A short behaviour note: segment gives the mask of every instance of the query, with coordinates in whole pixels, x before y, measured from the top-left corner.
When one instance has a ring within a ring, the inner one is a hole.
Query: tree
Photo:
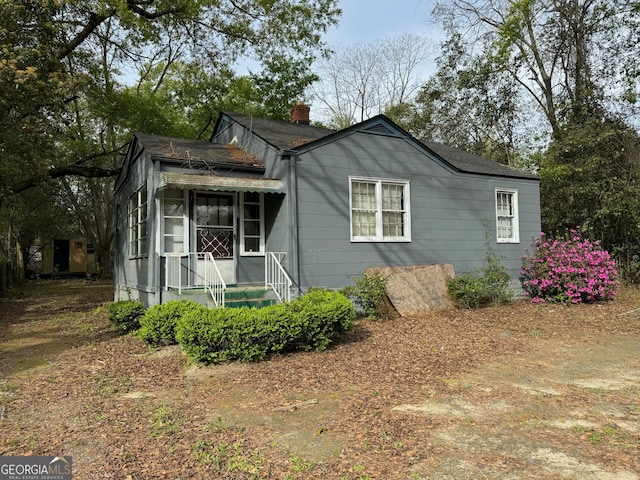
[[[499,62],[489,54],[483,55],[471,55],[472,49],[459,34],[453,34],[442,46],[442,54],[436,59],[437,71],[421,88],[411,108],[402,112],[396,120],[411,133],[419,139],[430,142],[438,142],[472,152],[508,165],[519,166],[521,162],[518,150],[521,133],[519,128],[521,117],[518,107],[522,98],[512,77],[500,71]]]
[[[52,138],[66,133],[69,116],[67,105],[100,86],[91,80],[96,68],[110,68],[112,73],[144,65],[143,58],[165,58],[167,67],[178,58],[195,59],[213,67],[230,64],[243,54],[251,54],[260,61],[273,61],[284,54],[310,62],[318,48],[322,47],[319,34],[334,23],[339,11],[335,6],[337,0],[288,0],[276,2],[261,0],[108,0],[96,2],[86,0],[54,1],[21,0],[4,3],[5,13],[0,21],[2,48],[0,52],[0,93],[5,94],[2,113],[9,118],[0,125],[0,143],[7,147],[19,134],[20,140],[5,163],[0,192],[4,196],[33,187],[46,178],[60,178],[67,175],[97,176],[112,175],[117,171],[101,169],[94,161],[103,151],[81,158],[58,157],[52,162],[49,154],[45,160],[40,152],[52,150],[56,143]],[[107,62],[96,62],[96,57],[103,55],[105,41],[115,50]],[[26,161],[32,163],[33,169],[11,168]],[[109,93],[105,82],[105,95]]]
[[[170,69],[177,63],[200,66],[208,76],[222,74],[241,56],[247,55],[267,65],[267,70],[299,62],[309,65],[323,46],[319,35],[335,22],[339,12],[335,0],[286,0],[275,2],[264,0],[116,0],[93,1],[16,0],[3,2],[0,23],[0,146],[3,155],[0,164],[0,215],[5,215],[21,201],[18,197],[31,189],[61,180],[71,207],[77,212],[89,206],[87,200],[95,201],[93,214],[85,217],[94,221],[107,214],[99,211],[106,201],[95,202],[101,196],[85,194],[81,189],[108,194],[113,178],[106,182],[99,179],[112,177],[119,172],[121,157],[132,130],[158,128],[153,118],[171,119],[164,133],[174,134],[186,131],[181,123],[185,115],[168,103],[145,103],[123,87],[120,80],[126,76],[139,75],[141,99],[170,99],[156,95]],[[85,235],[100,230],[82,222]],[[5,257],[15,250],[15,235],[9,235],[14,246],[5,248]],[[18,232],[21,226],[14,224],[7,231]],[[155,83],[144,82],[149,75],[155,75]],[[264,81],[264,90],[277,84]],[[128,117],[121,115],[123,111],[136,112]]]
[[[510,74],[544,116],[554,136],[562,133],[561,126],[568,121],[580,121],[595,114],[602,118],[602,111],[621,112],[629,116],[637,114],[634,103],[637,93],[638,54],[640,47],[635,39],[640,27],[640,17],[635,2],[627,0],[472,0],[454,0],[439,4],[436,11],[450,32],[466,31],[469,43],[490,49],[489,53],[502,64],[496,71]],[[616,62],[604,61],[616,57]]]
[[[593,118],[580,123],[573,123],[563,126],[558,138],[553,141],[541,158],[540,166],[543,230],[554,233],[563,233],[578,226],[593,239],[601,242],[603,248],[611,252],[616,259],[624,279],[636,283],[640,282],[640,247],[637,240],[640,236],[640,137],[637,132],[618,120]]]
[[[465,41],[477,46],[471,56],[496,59],[488,77],[498,84],[507,74],[517,86],[522,100],[515,106],[521,118],[534,119],[526,130],[536,130],[540,151],[537,155],[541,180],[542,222],[546,230],[557,232],[580,225],[614,254],[623,267],[627,279],[640,281],[640,252],[636,246],[638,230],[640,140],[637,129],[637,98],[640,45],[636,41],[640,28],[640,13],[635,2],[623,0],[453,0],[439,6],[438,13],[447,25],[451,36],[462,31],[468,32]],[[533,105],[544,121],[536,125],[537,116],[531,114]],[[474,75],[483,70],[473,67]]]
[[[313,88],[313,93],[322,105],[330,127],[342,128],[411,101],[419,86],[418,78],[419,68],[434,52],[434,47],[431,41],[413,34],[406,34],[370,43],[337,48],[334,55],[319,62],[317,68],[320,80]]]

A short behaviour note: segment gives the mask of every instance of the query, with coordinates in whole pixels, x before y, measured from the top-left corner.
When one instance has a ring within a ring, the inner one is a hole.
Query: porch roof
[[[285,193],[286,187],[283,181],[273,179],[237,177],[225,177],[214,175],[192,174],[172,172],[156,172],[154,181],[156,190],[173,189],[185,189],[192,188],[210,191],[251,192],[278,193]]]

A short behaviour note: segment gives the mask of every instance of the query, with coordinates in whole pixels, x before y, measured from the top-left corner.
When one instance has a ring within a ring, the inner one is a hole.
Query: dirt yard
[[[614,303],[586,306],[534,305],[521,301],[502,307],[405,317],[383,322],[357,321],[355,329],[326,351],[275,356],[260,364],[192,365],[176,346],[151,351],[133,335],[121,335],[108,324],[106,305],[112,297],[112,287],[78,282],[51,282],[28,286],[12,298],[0,300],[0,455],[72,455],[75,479],[337,479],[341,480],[436,479],[544,479],[625,480],[640,479],[640,290],[624,289]]]

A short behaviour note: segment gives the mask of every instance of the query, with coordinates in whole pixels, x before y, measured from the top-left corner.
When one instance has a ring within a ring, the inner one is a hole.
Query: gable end
[[[380,123],[371,126],[363,130],[364,131],[372,133],[379,134],[398,136],[397,132],[395,132],[391,130],[386,126]]]

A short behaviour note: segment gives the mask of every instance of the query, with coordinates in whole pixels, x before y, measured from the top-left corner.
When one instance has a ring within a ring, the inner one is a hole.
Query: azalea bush
[[[563,238],[551,239],[543,233],[531,244],[532,251],[527,250],[527,255],[523,257],[523,266],[521,272],[521,281],[526,294],[530,296],[534,302],[541,303],[547,302],[590,303],[614,299],[618,283],[618,274],[615,263],[607,251],[602,249],[598,242],[592,242],[581,237],[580,230],[572,230]]]

